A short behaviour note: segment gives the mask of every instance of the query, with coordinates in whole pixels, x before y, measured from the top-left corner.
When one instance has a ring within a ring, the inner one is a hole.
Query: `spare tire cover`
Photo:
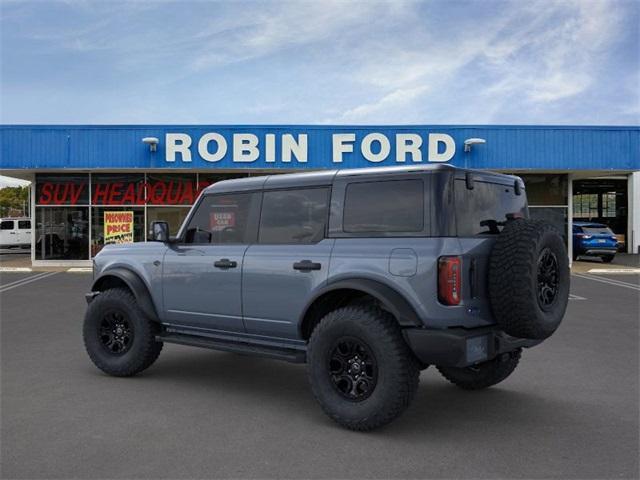
[[[565,313],[568,301],[570,282],[570,276],[567,252],[563,239],[555,227],[543,221],[526,219],[516,219],[508,222],[498,236],[491,253],[489,265],[489,292],[490,302],[494,317],[501,328],[509,335],[520,338],[535,339],[544,339],[550,336],[558,327]]]

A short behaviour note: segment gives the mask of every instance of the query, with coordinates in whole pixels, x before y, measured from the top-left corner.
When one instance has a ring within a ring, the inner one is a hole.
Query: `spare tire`
[[[496,240],[491,253],[489,265],[489,297],[494,317],[501,328],[509,335],[520,338],[533,339],[544,339],[550,336],[559,326],[567,307],[570,284],[569,264],[566,247],[560,234],[553,226],[543,221],[527,219],[509,220]]]

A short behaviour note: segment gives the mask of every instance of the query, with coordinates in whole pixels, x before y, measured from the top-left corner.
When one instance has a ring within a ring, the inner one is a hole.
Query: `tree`
[[[0,216],[9,216],[19,214],[26,215],[29,200],[28,195],[29,187],[6,187],[0,189]]]

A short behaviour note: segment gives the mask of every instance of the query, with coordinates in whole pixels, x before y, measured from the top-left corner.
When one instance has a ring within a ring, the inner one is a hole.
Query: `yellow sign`
[[[133,211],[111,211],[109,212],[104,212],[104,244],[125,243],[133,243],[133,226],[134,216]]]

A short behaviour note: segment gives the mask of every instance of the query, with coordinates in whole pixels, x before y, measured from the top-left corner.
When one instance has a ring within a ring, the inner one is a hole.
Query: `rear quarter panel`
[[[470,263],[465,265],[465,257],[469,261],[472,255],[484,254],[491,246],[485,239],[460,242],[457,238],[434,237],[430,238],[340,238],[336,239],[331,258],[328,280],[328,284],[342,280],[361,278],[380,282],[394,289],[410,303],[425,326],[432,328],[444,328],[456,326],[473,327],[490,325],[493,321],[485,298],[471,298],[468,289]],[[463,255],[463,292],[461,306],[444,306],[438,300],[437,290],[438,274],[438,258],[445,255]],[[412,272],[411,251],[415,254],[415,273]],[[486,273],[486,267],[482,274]]]

